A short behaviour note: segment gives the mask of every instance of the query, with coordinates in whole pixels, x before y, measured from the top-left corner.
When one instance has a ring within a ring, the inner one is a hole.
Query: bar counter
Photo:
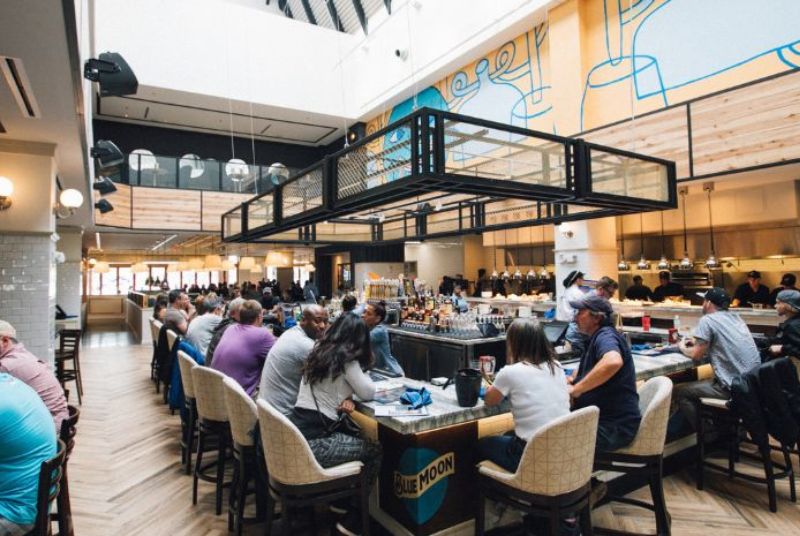
[[[508,403],[489,408],[480,401],[470,409],[458,406],[454,385],[444,389],[426,382],[403,378],[400,382],[411,387],[425,387],[430,391],[433,403],[427,407],[430,415],[415,417],[375,417],[376,402],[356,401],[357,412],[353,416],[361,424],[365,435],[380,442],[383,448],[383,457],[377,490],[371,501],[370,512],[392,534],[417,535],[466,535],[474,533],[473,517],[477,507],[475,489],[476,465],[475,450],[479,438],[505,433],[514,427]],[[695,363],[678,352],[652,357],[633,354],[637,379],[642,380],[661,375],[676,373],[693,368]],[[566,369],[577,366],[577,361],[563,363]]]

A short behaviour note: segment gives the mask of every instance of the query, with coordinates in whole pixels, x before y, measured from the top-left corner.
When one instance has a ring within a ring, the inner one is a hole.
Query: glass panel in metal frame
[[[285,184],[282,189],[282,217],[286,219],[312,209],[323,206],[323,184],[324,176],[322,167],[318,167],[305,174],[300,176]]]
[[[663,164],[620,154],[604,151],[594,148],[590,148],[591,174],[591,188],[593,193],[623,196],[661,202],[669,202],[668,168]]]
[[[538,137],[518,133],[513,131],[490,128],[477,123],[452,120],[444,120],[445,161],[444,173],[527,184],[567,188],[567,158],[565,144]]]
[[[222,228],[223,239],[237,235],[242,232],[242,225],[241,208],[230,212],[223,215]]]
[[[253,229],[274,223],[274,216],[273,212],[274,204],[274,194],[270,193],[251,201],[247,204],[248,216],[248,229]]]
[[[336,159],[337,179],[337,199],[342,200],[380,186],[412,175],[412,122],[402,123],[384,135],[378,137],[367,144],[351,148],[349,153]]]

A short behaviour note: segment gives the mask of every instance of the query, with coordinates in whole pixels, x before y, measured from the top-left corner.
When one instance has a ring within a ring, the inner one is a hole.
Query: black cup
[[[458,403],[460,407],[472,407],[476,405],[479,397],[482,378],[479,371],[474,369],[466,368],[458,371],[455,377],[455,386]]]

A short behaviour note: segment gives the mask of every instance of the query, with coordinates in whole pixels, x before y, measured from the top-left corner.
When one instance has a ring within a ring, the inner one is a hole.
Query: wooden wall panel
[[[701,100],[690,104],[692,127],[692,140],[695,176],[712,174],[782,162],[800,157],[800,73],[794,73]]]
[[[214,192],[204,191],[202,194],[202,209],[201,222],[202,230],[207,231],[221,231],[221,215],[253,197],[253,194],[247,194],[224,192]]]
[[[99,210],[94,209],[95,221],[96,225],[119,227],[127,228],[131,227],[131,187],[124,184],[115,184],[118,190],[102,197],[97,190],[92,190],[94,195],[94,203],[102,198],[107,200],[113,205],[114,210],[105,214],[101,214]]]
[[[678,106],[673,108],[580,135],[584,139],[591,142],[674,161],[676,165],[678,178],[685,178],[690,176],[689,159],[688,126],[686,106]]]
[[[195,191],[139,187],[135,187],[133,191],[133,228],[143,229],[190,230],[201,231],[201,191]]]

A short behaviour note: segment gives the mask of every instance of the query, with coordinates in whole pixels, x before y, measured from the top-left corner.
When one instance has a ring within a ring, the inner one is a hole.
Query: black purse
[[[342,433],[350,436],[357,437],[361,437],[361,427],[346,413],[340,411],[338,419],[334,421],[325,417],[320,410],[316,397],[313,390],[313,386],[309,385],[313,399],[317,409],[317,413],[324,428],[325,434],[323,437],[329,437],[336,433]]]

